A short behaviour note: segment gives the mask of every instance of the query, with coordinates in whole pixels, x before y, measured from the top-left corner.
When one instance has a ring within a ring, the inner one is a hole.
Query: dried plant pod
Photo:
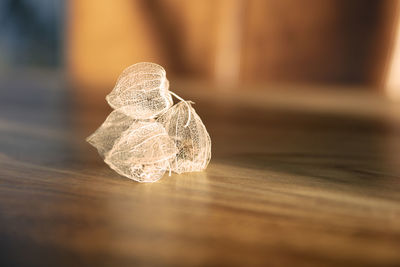
[[[172,107],[165,113],[160,116],[156,121],[163,124],[170,138],[174,141],[178,151],[175,157],[172,159],[171,166],[172,171],[180,174],[185,172],[200,171],[204,170],[207,166],[211,158],[211,140],[206,128],[189,101],[182,101]]]
[[[152,119],[144,120],[138,120],[127,115],[120,109],[112,112],[105,121],[92,135],[87,138],[88,142],[95,147],[108,165],[120,174],[127,177],[140,182],[153,182],[159,180],[169,168],[170,160],[176,153],[176,147],[172,140],[170,139],[162,125],[156,122]]]
[[[135,121],[115,142],[111,150],[105,154],[105,162],[120,174],[137,181],[142,182],[154,182],[161,178],[169,166],[171,159],[176,155],[177,151],[175,144],[170,138],[164,128],[161,124],[153,121]]]
[[[116,140],[114,146],[106,155],[107,160],[112,161],[125,161],[134,159],[137,162],[144,164],[154,163],[174,156],[177,153],[175,145],[168,135],[164,128],[160,123],[153,121],[135,121],[122,135],[119,139]]]
[[[133,65],[124,70],[112,91],[106,98],[111,107],[115,109],[104,122],[87,140],[91,144],[95,147],[108,165],[118,173],[139,182],[154,182],[160,179],[167,170],[179,173],[205,170],[211,158],[211,141],[206,129],[200,118],[191,106],[191,102],[186,101],[169,90],[169,84],[164,68],[154,63],[141,62]],[[171,108],[173,103],[171,94],[182,101]]]
[[[126,115],[122,110],[113,110],[103,123],[93,134],[89,136],[86,140],[88,142],[97,149],[102,158],[105,158],[105,154],[110,151],[113,147],[116,140],[137,120],[131,117]]]
[[[120,109],[127,114],[137,119],[144,119],[153,118],[167,110],[173,104],[171,96],[168,91],[169,83],[167,79],[165,70],[160,66],[158,64],[146,62],[142,62],[133,65],[125,69],[119,77],[115,86],[111,93],[106,98],[108,102],[113,109]]]

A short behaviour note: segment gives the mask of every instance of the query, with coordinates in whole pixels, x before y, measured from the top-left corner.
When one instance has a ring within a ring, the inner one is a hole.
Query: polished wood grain
[[[151,266],[165,265],[176,266],[231,266],[270,265],[305,266],[400,266],[400,116],[398,105],[386,101],[381,96],[350,88],[327,88],[304,86],[293,90],[260,85],[248,86],[228,92],[190,81],[180,81],[178,88],[188,88],[177,92],[196,102],[195,107],[209,130],[213,143],[213,159],[205,172],[166,176],[156,184],[140,184],[119,176],[104,164],[96,151],[83,140],[102,122],[109,111],[101,95],[77,101],[81,91],[68,92],[54,75],[33,74],[21,80],[11,75],[1,80],[0,99],[0,266]]]

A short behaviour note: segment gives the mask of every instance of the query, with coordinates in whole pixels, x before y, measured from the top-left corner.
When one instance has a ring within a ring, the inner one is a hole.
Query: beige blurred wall
[[[164,65],[170,75],[228,83],[246,81],[321,83],[342,83],[377,84],[381,79],[388,56],[394,20],[394,1],[388,0],[383,1],[306,0],[301,1],[289,0],[219,0],[188,1],[180,0],[121,0],[117,1],[71,0],[68,4],[66,57],[69,76],[74,84],[83,85],[89,88],[108,88],[113,85],[119,73],[127,66],[140,61],[151,61]]]

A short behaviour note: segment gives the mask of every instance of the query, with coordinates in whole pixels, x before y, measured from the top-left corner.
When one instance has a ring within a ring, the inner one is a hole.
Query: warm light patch
[[[395,27],[395,31],[393,40],[393,44],[392,53],[389,64],[386,85],[385,84],[387,94],[390,98],[396,100],[400,100],[400,23],[399,8],[399,4],[397,4]]]

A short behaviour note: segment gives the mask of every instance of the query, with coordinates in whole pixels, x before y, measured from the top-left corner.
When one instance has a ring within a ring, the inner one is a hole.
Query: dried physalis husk
[[[162,125],[156,122],[152,119],[144,120],[138,120],[127,115],[119,109],[112,112],[105,121],[92,135],[87,138],[88,142],[95,147],[108,165],[122,175],[140,182],[153,182],[159,180],[164,174],[169,167],[170,160],[176,153],[176,147],[172,140],[170,139]]]
[[[206,168],[211,158],[211,141],[206,129],[200,118],[188,102],[168,90],[169,86],[165,71],[162,67],[156,64],[143,62],[133,65],[124,70],[120,76],[113,90],[106,98],[111,107],[115,110],[109,115],[104,123],[86,140],[96,148],[107,164],[119,174],[140,182],[153,182],[159,180],[168,169],[178,173],[194,171],[200,171]],[[171,108],[173,104],[171,94],[182,101]]]
[[[114,110],[106,119],[102,125],[92,134],[85,140],[96,148],[103,159],[106,153],[111,150],[115,142],[122,134],[125,131],[137,120],[131,117],[126,115],[122,110]]]
[[[174,143],[170,138],[162,125],[154,121],[135,121],[115,142],[111,150],[105,154],[105,161],[109,166],[120,174],[139,182],[153,182],[159,180],[164,174],[168,167],[169,168],[171,159],[176,155],[177,150]]]
[[[163,124],[170,138],[174,141],[178,151],[175,157],[172,159],[171,166],[172,171],[179,173],[197,171],[201,171],[206,168],[211,158],[211,139],[203,123],[191,105],[190,101],[181,101],[159,117],[157,121]]]
[[[166,72],[162,67],[155,63],[142,62],[133,65],[125,69],[119,77],[115,86],[111,93],[106,98],[111,107],[115,109],[123,108],[121,110],[125,113],[137,119],[145,119],[152,118],[166,111],[171,106],[173,102],[168,90],[169,86],[169,82],[166,78]]]

